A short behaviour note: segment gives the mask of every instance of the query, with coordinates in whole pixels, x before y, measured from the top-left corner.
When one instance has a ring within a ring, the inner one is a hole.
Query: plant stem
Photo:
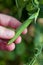
[[[38,12],[35,13],[28,18],[20,27],[16,30],[16,33],[15,36],[7,43],[10,44],[15,41],[24,30],[27,26],[28,27],[35,17],[35,16],[37,13]]]

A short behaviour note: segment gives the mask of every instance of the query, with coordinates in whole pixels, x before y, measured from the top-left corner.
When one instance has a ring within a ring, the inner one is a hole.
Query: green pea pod
[[[36,16],[37,12],[35,13],[28,18],[20,27],[16,30],[16,33],[15,36],[7,43],[10,44],[15,41],[24,30],[27,26],[28,27],[33,20]]]

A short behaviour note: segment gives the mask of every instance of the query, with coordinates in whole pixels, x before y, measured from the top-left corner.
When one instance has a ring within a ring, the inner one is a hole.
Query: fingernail
[[[15,48],[15,44],[13,43],[8,46],[6,46],[6,50],[11,51],[13,51]]]
[[[15,34],[15,32],[11,30],[6,30],[6,36],[10,38],[12,38]]]
[[[22,39],[20,35],[15,41],[16,44],[19,44],[20,43]]]
[[[26,29],[21,33],[26,34],[27,33],[27,29]]]

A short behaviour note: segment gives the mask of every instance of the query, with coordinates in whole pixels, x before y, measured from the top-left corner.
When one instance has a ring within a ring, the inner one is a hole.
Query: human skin
[[[18,38],[14,41],[15,42],[9,45],[7,45],[8,40],[14,37],[15,35],[15,31],[13,31],[16,29],[23,23],[19,22],[16,18],[6,15],[2,14],[0,14],[0,50],[2,50],[11,51],[15,49],[15,44],[19,44],[20,43],[22,38],[21,37],[20,35]],[[26,34],[27,33],[27,29],[25,29],[22,33],[22,34]],[[11,29],[5,28],[8,27],[12,27],[14,30]]]

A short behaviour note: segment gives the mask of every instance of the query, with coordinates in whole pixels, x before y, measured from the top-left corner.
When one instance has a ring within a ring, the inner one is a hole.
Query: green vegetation
[[[43,20],[42,22],[43,18],[43,0],[0,0],[0,13],[3,13],[14,17],[23,23],[21,27],[16,30],[16,36],[8,42],[9,44],[15,40],[22,32],[27,26],[28,30],[28,33],[25,35],[20,35],[22,36],[22,40],[21,44],[16,45],[16,47],[14,51],[10,52],[4,51],[0,51],[0,59],[1,57],[0,61],[0,65],[43,65]],[[41,21],[38,20],[41,18]]]

